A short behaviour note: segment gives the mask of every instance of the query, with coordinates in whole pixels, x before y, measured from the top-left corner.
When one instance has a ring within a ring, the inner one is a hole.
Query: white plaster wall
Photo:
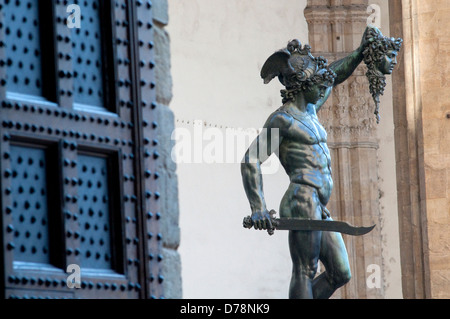
[[[173,89],[174,96],[171,105],[177,119],[176,126],[193,129],[192,120],[201,120],[223,131],[225,127],[238,128],[261,128],[269,115],[282,104],[279,90],[283,88],[277,80],[265,86],[259,74],[263,63],[273,52],[284,47],[290,39],[297,38],[306,43],[308,39],[307,26],[303,13],[307,0],[169,0],[169,12],[170,22],[167,28],[171,38]],[[183,298],[287,298],[291,269],[286,232],[278,232],[270,238],[266,233],[243,229],[241,220],[251,212],[241,181],[240,164],[178,164],[181,238],[180,252],[182,261]],[[289,182],[281,166],[277,173],[264,177],[267,206],[278,210],[279,203]],[[238,158],[242,159],[245,149],[241,148]]]
[[[268,116],[281,105],[280,89],[282,85],[276,80],[265,86],[259,75],[263,64],[270,54],[286,45],[289,39],[298,38],[305,44],[308,40],[308,29],[303,13],[307,0],[169,0],[169,12],[170,22],[167,28],[171,38],[173,89],[174,97],[170,105],[175,114],[177,128],[186,128],[190,133],[205,133],[212,127],[217,127],[216,133],[225,135],[225,128],[240,129],[261,128]],[[250,208],[241,181],[239,162],[246,149],[241,147],[224,151],[235,151],[237,160],[232,164],[178,163],[181,239],[180,252],[182,264],[183,298],[287,298],[291,269],[286,232],[278,232],[270,238],[266,233],[243,229],[241,225],[243,217],[250,214]],[[392,298],[401,298],[400,261],[398,243],[398,227],[396,197],[394,147],[392,111],[392,87],[390,81],[381,105],[383,120],[380,129],[380,179],[384,195],[381,199],[382,212],[383,256],[389,270],[385,281],[386,295]],[[275,173],[264,175],[264,187],[268,209],[278,209],[279,203],[289,182],[280,165]],[[381,0],[371,2],[379,4],[382,9],[382,32],[386,30],[388,14],[387,5]],[[210,142],[198,134],[197,144],[202,143],[201,150],[205,150]],[[194,128],[194,120],[202,120],[203,126]]]

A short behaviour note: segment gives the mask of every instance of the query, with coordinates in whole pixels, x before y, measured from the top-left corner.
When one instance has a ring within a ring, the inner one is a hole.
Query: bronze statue
[[[367,228],[356,228],[342,222],[333,221],[326,207],[330,199],[333,186],[330,152],[327,145],[327,133],[320,123],[317,114],[330,95],[333,88],[348,79],[364,59],[369,69],[367,76],[371,84],[370,89],[375,101],[383,91],[384,76],[392,72],[402,40],[385,38],[377,28],[369,26],[365,32],[360,46],[350,55],[329,65],[325,58],[312,56],[309,45],[302,46],[299,40],[291,40],[286,48],[271,55],[261,70],[261,75],[267,85],[276,76],[287,89],[281,91],[284,105],[270,115],[264,126],[267,130],[254,141],[248,150],[241,165],[241,169],[244,187],[251,206],[252,215],[244,219],[244,227],[267,231],[272,235],[275,229],[289,230],[289,245],[293,266],[292,276],[289,293],[289,298],[329,298],[339,288],[346,284],[351,278],[348,256],[341,233],[356,235],[362,235],[372,230],[374,226]],[[280,204],[280,219],[274,219],[275,211],[268,211],[264,198],[261,166],[273,153],[277,154],[281,163],[290,179],[290,184]],[[325,272],[315,278],[319,259],[325,267]],[[274,129],[278,130],[279,136],[277,143],[273,143],[271,133]],[[379,120],[378,101],[375,113]]]

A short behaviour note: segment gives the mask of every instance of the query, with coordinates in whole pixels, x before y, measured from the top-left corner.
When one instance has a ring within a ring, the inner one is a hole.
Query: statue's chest
[[[294,118],[294,122],[290,129],[289,135],[292,140],[306,144],[311,144],[327,143],[327,134],[325,130],[318,120],[312,117],[306,117],[304,118]]]

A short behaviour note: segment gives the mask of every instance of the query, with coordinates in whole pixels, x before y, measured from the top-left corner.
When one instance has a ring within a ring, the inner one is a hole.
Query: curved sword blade
[[[354,236],[361,236],[366,234],[370,232],[374,229],[376,225],[369,227],[356,227],[344,222],[340,221],[313,220],[310,220],[287,218],[282,218],[278,219],[273,219],[273,224],[277,230],[309,231],[324,231],[337,232]]]

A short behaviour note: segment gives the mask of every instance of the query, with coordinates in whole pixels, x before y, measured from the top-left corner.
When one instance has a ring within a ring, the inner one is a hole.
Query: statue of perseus
[[[289,290],[289,298],[322,299],[331,297],[336,290],[350,281],[351,275],[348,256],[341,233],[358,236],[366,234],[376,227],[353,227],[344,222],[334,221],[326,207],[330,199],[333,186],[330,151],[327,145],[327,134],[316,115],[330,95],[333,88],[348,79],[363,60],[367,64],[370,89],[376,105],[375,115],[379,123],[379,97],[384,91],[386,74],[391,74],[397,62],[397,56],[403,40],[384,37],[378,29],[369,25],[365,31],[360,46],[348,56],[329,65],[325,58],[312,56],[309,45],[302,46],[299,40],[290,41],[287,47],[271,55],[262,68],[261,75],[267,85],[276,76],[285,88],[281,91],[283,105],[269,116],[264,126],[264,132],[259,135],[248,149],[241,165],[241,170],[245,191],[250,203],[252,215],[244,219],[244,227],[268,231],[271,236],[275,230],[289,230],[289,246],[293,267],[292,276]],[[290,179],[290,184],[280,203],[279,218],[274,218],[275,211],[267,209],[264,196],[261,166],[273,153],[277,154],[281,163]],[[319,259],[323,264],[326,270],[316,278]],[[277,130],[277,138],[274,142],[271,133]]]

